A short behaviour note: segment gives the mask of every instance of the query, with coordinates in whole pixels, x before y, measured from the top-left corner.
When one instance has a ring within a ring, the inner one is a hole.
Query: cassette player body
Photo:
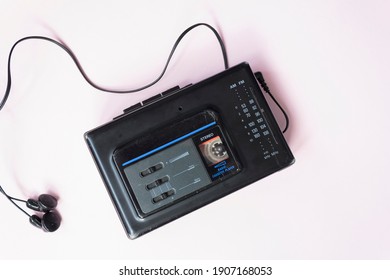
[[[271,112],[248,64],[243,63],[194,85],[165,92],[126,109],[123,114],[112,121],[85,134],[86,141],[107,189],[128,236],[133,239],[190,212],[286,167],[294,162],[294,158]]]

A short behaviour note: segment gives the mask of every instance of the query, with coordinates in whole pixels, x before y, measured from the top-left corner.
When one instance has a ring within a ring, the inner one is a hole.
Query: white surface
[[[11,95],[6,107],[0,112],[0,184],[13,196],[26,198],[50,191],[60,197],[58,208],[64,220],[59,232],[47,234],[32,227],[24,216],[1,196],[0,259],[390,259],[389,125],[390,83],[390,38],[389,1],[229,1],[72,1],[2,1],[0,5],[0,88],[5,89],[7,55],[12,44],[22,36],[35,35],[58,36],[73,49],[89,76],[100,85],[116,88],[133,88],[149,82],[159,74],[173,43],[182,31],[196,22],[206,22],[218,28],[225,41],[231,66],[247,60],[254,70],[262,70],[273,93],[287,109],[291,119],[291,126],[286,138],[296,158],[294,165],[133,241],[128,241],[83,139],[83,133],[108,121],[129,106],[177,84],[182,86],[199,81],[222,70],[223,64],[218,44],[211,32],[202,27],[190,34],[179,48],[165,78],[155,86],[140,93],[119,96],[96,91],[83,80],[70,59],[61,49],[47,42],[26,42],[15,50],[12,66],[13,84]]]

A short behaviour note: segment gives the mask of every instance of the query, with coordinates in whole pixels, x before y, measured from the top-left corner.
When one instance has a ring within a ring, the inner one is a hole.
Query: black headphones
[[[27,215],[31,224],[37,227],[42,229],[46,232],[52,232],[56,231],[59,227],[61,223],[61,217],[55,209],[57,205],[57,200],[54,196],[47,194],[41,194],[37,200],[33,199],[24,200],[12,197],[7,194],[0,185],[0,192],[6,196],[10,202],[14,204],[17,208]],[[37,214],[31,215],[29,214],[18,205],[14,202],[17,201],[25,203],[28,208],[34,210],[38,212],[44,212],[41,218]]]
[[[11,58],[14,50],[17,45],[24,41],[31,40],[42,40],[50,42],[62,48],[71,58],[86,81],[95,88],[102,91],[121,94],[141,91],[155,84],[162,78],[179,43],[186,34],[193,29],[199,26],[204,26],[210,29],[218,39],[222,52],[226,69],[228,68],[228,64],[226,50],[222,39],[216,30],[211,26],[205,23],[197,23],[188,28],[179,36],[174,45],[167,60],[162,72],[159,77],[152,82],[139,88],[127,90],[114,90],[101,87],[90,80],[84,71],[76,56],[68,46],[64,43],[62,41],[43,36],[30,36],[22,38],[15,42],[10,51],[8,57],[8,75],[6,91],[4,95],[0,100],[0,111],[4,106],[10,94],[12,80],[11,77]],[[29,199],[27,201],[9,196],[0,185],[0,192],[6,196],[10,202],[14,204],[20,210],[28,216],[31,224],[48,232],[56,231],[59,227],[61,222],[61,216],[54,210],[57,205],[57,199],[49,194],[43,194],[39,196],[37,200]],[[35,211],[44,212],[42,217],[35,215],[30,215],[18,205],[17,206],[16,201],[25,203],[27,207]]]
[[[136,92],[146,89],[157,83],[163,76],[179,43],[185,35],[193,29],[199,26],[204,26],[210,29],[217,38],[221,48],[226,70],[228,67],[228,62],[226,50],[222,39],[216,30],[211,26],[205,23],[197,23],[186,29],[178,38],[172,48],[172,49],[160,76],[148,84],[139,88],[127,90],[115,90],[104,88],[96,84],[87,76],[77,58],[70,48],[64,43],[62,41],[43,36],[30,36],[22,38],[15,42],[10,51],[8,57],[8,75],[6,91],[4,95],[0,100],[0,111],[2,110],[10,94],[12,80],[11,77],[11,58],[14,50],[17,45],[24,41],[31,40],[42,40],[50,42],[62,48],[71,58],[86,81],[93,87],[102,91],[121,94]],[[45,194],[40,195],[37,200],[29,199],[27,201],[9,196],[0,185],[0,192],[12,203],[24,213],[28,216],[31,224],[48,232],[56,231],[59,227],[61,222],[61,218],[57,211],[54,210],[57,205],[57,199],[51,195]],[[42,217],[35,215],[30,215],[18,205],[17,206],[16,201],[25,203],[28,208],[40,212],[44,212]]]

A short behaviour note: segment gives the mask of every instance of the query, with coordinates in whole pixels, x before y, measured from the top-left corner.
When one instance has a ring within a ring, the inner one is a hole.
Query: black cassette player
[[[294,158],[280,130],[248,64],[242,63],[196,84],[181,89],[177,88],[157,95],[125,110],[123,114],[106,124],[86,133],[85,139],[128,236],[133,239],[190,212],[286,167],[294,162]]]

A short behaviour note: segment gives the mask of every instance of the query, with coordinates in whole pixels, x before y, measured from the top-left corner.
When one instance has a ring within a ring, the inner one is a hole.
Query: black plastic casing
[[[267,103],[248,63],[242,63],[191,86],[157,95],[143,102],[126,109],[124,114],[97,128],[85,133],[85,139],[109,194],[126,232],[129,238],[134,239],[150,231],[263,178],[290,165],[294,162],[294,157],[287,144]],[[240,171],[236,174],[188,197],[145,217],[140,216],[134,204],[134,199],[129,192],[114,160],[114,155],[117,150],[138,139],[142,139],[145,135],[149,135],[162,128],[181,121],[206,110],[211,110],[217,113],[229,146],[240,165]]]

